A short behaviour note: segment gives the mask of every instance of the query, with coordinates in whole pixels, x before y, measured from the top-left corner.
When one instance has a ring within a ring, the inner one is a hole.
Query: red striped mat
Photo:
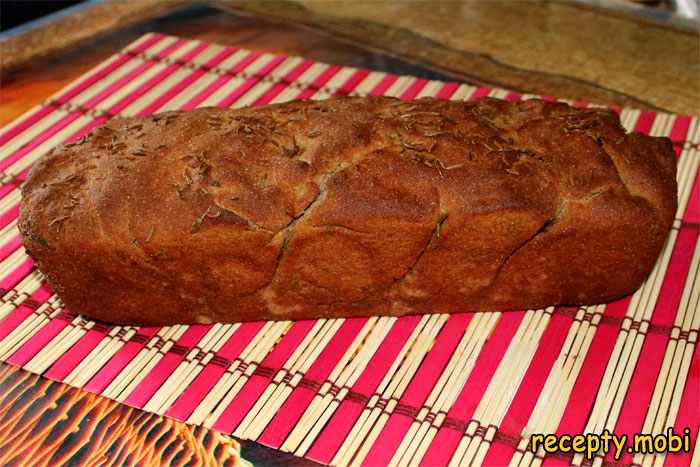
[[[80,137],[114,115],[142,115],[172,109],[214,105],[236,107],[300,99],[320,99],[339,94],[397,96],[405,99],[429,96],[463,101],[489,95],[509,99],[530,97],[499,89],[481,88],[319,63],[297,57],[279,56],[149,33],[0,131],[0,320],[0,359],[52,378],[144,409],[247,438],[326,463],[380,465],[508,464],[514,465],[582,463],[583,458],[536,455],[526,449],[531,433],[663,432],[666,427],[690,427],[694,444],[700,419],[700,354],[696,345],[700,323],[699,243],[700,207],[699,152],[700,126],[697,118],[617,108],[627,129],[672,138],[679,158],[679,207],[674,227],[656,267],[644,286],[633,296],[605,306],[487,313],[260,323],[152,328],[114,327],[87,321],[64,310],[22,249],[16,227],[20,186],[31,163],[55,145]],[[700,460],[700,450],[682,455],[624,455],[621,464],[689,465]],[[595,462],[613,461],[610,453]]]

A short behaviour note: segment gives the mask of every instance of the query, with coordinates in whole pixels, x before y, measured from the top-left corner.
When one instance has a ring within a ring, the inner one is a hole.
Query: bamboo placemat
[[[531,97],[504,90],[440,82],[315,62],[298,57],[280,56],[149,33],[0,131],[0,360],[139,408],[205,426],[326,463],[378,465],[508,464],[523,465],[582,463],[583,458],[534,455],[525,449],[530,433],[600,433],[606,428],[617,433],[662,433],[666,427],[690,427],[694,444],[700,419],[700,353],[696,345],[700,323],[700,235],[700,125],[697,118],[617,108],[627,129],[672,138],[678,156],[679,207],[672,232],[649,279],[635,295],[607,305],[509,312],[469,313],[286,322],[264,322],[147,328],[108,326],[70,314],[46,285],[21,246],[16,224],[21,185],[32,162],[55,145],[80,137],[115,115],[145,115],[170,109],[215,105],[237,107],[300,99],[321,99],[336,95],[390,95],[408,99],[426,96],[460,100],[491,96],[514,100]],[[688,465],[699,460],[700,449],[693,454],[622,456],[621,464]],[[613,461],[611,453],[595,462]]]

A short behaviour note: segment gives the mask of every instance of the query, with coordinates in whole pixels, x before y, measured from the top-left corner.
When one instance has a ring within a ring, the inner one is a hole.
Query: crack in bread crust
[[[389,287],[387,294],[391,294],[393,290],[401,286],[402,283],[406,281],[417,268],[421,260],[429,249],[433,246],[440,235],[440,230],[447,220],[450,214],[444,213],[439,216],[428,240],[418,253],[415,259],[401,276],[395,279],[393,283]]]
[[[520,243],[509,253],[505,256],[499,265],[494,274],[489,287],[498,283],[499,276],[509,262],[520,250],[533,243],[544,235],[549,229],[552,226],[558,221],[556,216],[546,220],[533,234]]]

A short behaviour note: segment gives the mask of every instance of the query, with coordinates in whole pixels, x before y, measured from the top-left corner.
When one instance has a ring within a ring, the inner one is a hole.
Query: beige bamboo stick
[[[218,381],[195,409],[188,419],[188,423],[199,424],[210,426],[214,423],[220,414],[234,397],[234,395],[228,396],[228,392],[234,384],[233,375],[230,368],[219,381]],[[249,359],[260,341],[263,334],[267,332],[273,323],[269,322],[262,326],[264,327],[253,338],[243,350],[239,356],[241,360]],[[238,370],[238,364],[233,364],[236,366],[235,370]]]
[[[379,345],[390,329],[389,323],[393,323],[396,319],[379,318],[375,317],[369,319],[347,350],[344,355],[320,388],[314,398],[280,448],[289,452],[296,452],[306,437],[307,439],[317,426],[316,434],[324,426],[319,424],[319,420],[327,420],[333,413],[327,409],[332,405],[336,406],[352,384],[353,375],[357,378]],[[335,397],[330,391],[334,384],[340,391]]]
[[[331,463],[334,465],[344,465],[348,463],[371,428],[374,421],[378,418],[381,410],[375,408],[380,396],[388,395],[389,391],[387,389],[392,382],[406,371],[407,360],[411,352],[415,351],[415,344],[419,336],[428,326],[432,326],[436,319],[427,315],[423,316],[406,341],[384,377],[375,392],[370,398],[353,428],[339,449]]]
[[[483,417],[484,425],[500,426],[530,364],[535,355],[540,340],[550,320],[553,307],[546,310],[532,311],[537,314],[538,321],[534,330],[526,333],[521,340],[522,344],[513,352],[520,357],[512,367],[499,386],[494,386],[494,393],[498,393],[498,388],[505,388],[500,391],[501,398],[492,400],[488,408],[488,415]],[[488,450],[493,434],[488,435],[493,430],[489,429],[483,439],[479,442],[477,450],[471,457],[473,463],[479,464]],[[472,442],[480,439],[476,436]],[[504,358],[502,365],[507,365]]]
[[[344,452],[352,454],[355,450],[354,445],[358,445],[361,440],[367,433],[371,427],[371,420],[378,418],[379,411],[373,411],[380,397],[374,394],[370,399],[361,413],[356,424],[346,438],[344,443],[339,450],[335,457],[342,456]],[[376,391],[376,394],[383,394],[385,390],[403,363],[406,357],[411,350],[418,336],[424,328],[428,325],[429,321],[428,316],[423,316],[402,347],[398,355],[393,361],[391,366],[381,381]]]
[[[266,322],[262,330],[257,333],[235,362],[225,371],[224,376],[207,396],[205,407],[210,407],[210,411],[202,411],[198,406],[198,416],[209,417],[204,420],[204,426],[211,426],[244,384],[252,373],[257,364],[269,350],[274,343],[289,327],[289,321],[281,322]],[[212,414],[211,408],[215,408]]]
[[[0,320],[2,320],[19,306],[35,292],[38,290],[42,283],[43,277],[37,270],[34,270],[21,280],[19,284],[11,291],[10,291],[3,297],[3,301],[0,305]],[[17,298],[7,301],[8,297],[13,291],[17,291]]]
[[[521,434],[522,437],[516,452],[511,460],[510,465],[528,465],[533,461],[534,455],[527,450],[528,436],[533,433],[549,433],[556,428],[567,405],[570,394],[598,325],[603,307],[590,307],[578,311],[576,319],[581,320],[586,312],[593,314],[591,321],[577,322],[573,323],[564,345],[539,397],[530,419]]]
[[[205,354],[201,361],[195,358],[199,351],[197,348],[192,349],[188,354],[183,362],[184,367],[182,372],[183,378],[177,378],[173,377],[174,383],[174,387],[171,392],[170,396],[159,409],[163,413],[172,406],[172,405],[198,375],[205,366],[236,329],[240,327],[240,323],[223,325],[220,324],[214,325],[219,329],[213,333],[211,340],[202,343],[201,349]]]
[[[399,78],[388,88],[384,94],[385,96],[398,97],[402,95],[415,81],[418,78],[408,77],[403,76]]]
[[[476,89],[477,88],[472,86],[461,84],[457,89],[454,94],[450,98],[450,100],[458,101],[462,100],[466,101],[472,96]]]
[[[500,364],[497,368],[482,399],[475,410],[473,418],[481,425],[487,425],[492,422],[494,406],[498,404],[500,397],[500,392],[512,373],[512,367],[517,365],[517,360],[523,352],[523,337],[533,333],[538,321],[538,317],[533,310],[529,310],[526,314],[508,346]],[[453,465],[458,465],[459,461],[470,464],[476,452],[481,440],[477,435],[471,435],[462,439],[460,443],[462,445],[461,458],[453,457]]]
[[[68,384],[78,387],[83,387],[89,382],[99,369],[103,367],[120,348],[136,333],[136,329],[132,327],[125,327],[125,333],[122,339],[115,337],[121,328],[116,326],[108,334],[96,347],[90,355],[78,364],[64,380]]]
[[[431,413],[437,416],[436,412],[450,410],[445,405],[445,401],[453,396],[455,386],[463,386],[468,376],[468,372],[462,371],[475,345],[475,332],[486,327],[479,325],[489,320],[487,318],[493,318],[494,313],[489,313],[486,319],[480,319],[480,315],[473,316],[454,352],[437,382],[424,403],[403,439],[389,465],[403,466],[408,465],[412,462],[417,462],[415,448],[411,449],[411,446],[420,446],[423,440],[432,424],[426,421],[426,417]]]
[[[499,365],[496,370],[482,399],[475,410],[473,418],[484,426],[497,422],[507,410],[507,406],[503,407],[502,402],[504,398],[513,398],[510,394],[517,390],[517,385],[524,375],[523,362],[530,360],[532,350],[528,348],[527,341],[529,336],[542,334],[544,327],[542,323],[548,322],[549,315],[533,310],[528,310],[509,344]],[[458,450],[460,456],[455,455],[452,460],[452,465],[457,465],[461,462],[471,464],[482,441],[480,437],[474,435],[462,438]],[[516,380],[516,385],[512,384],[511,380]]]
[[[308,348],[310,352],[299,362],[297,368],[293,367],[294,373],[289,385],[285,384],[279,384],[271,395],[266,404],[260,407],[259,412],[255,413],[252,411],[248,413],[247,423],[241,421],[240,428],[245,428],[243,436],[249,439],[256,439],[275,415],[284,402],[301,379],[301,375],[305,373],[340,327],[344,320],[329,320],[330,325],[327,332],[321,336],[317,341],[317,345]]]
[[[249,412],[247,416],[253,418],[252,412],[258,413],[265,410],[265,407],[277,403],[281,404],[284,400],[277,400],[272,396],[279,396],[280,383],[285,375],[297,373],[307,361],[310,355],[314,353],[328,335],[335,333],[335,330],[339,324],[334,320],[323,320],[316,323],[310,334],[296,350],[282,369],[276,373],[270,385],[266,388],[264,393],[258,399]],[[237,430],[244,430],[248,426],[242,422],[239,426]],[[236,389],[230,396],[231,400],[239,389]],[[243,437],[244,435],[241,431],[239,436]]]
[[[94,323],[85,323],[86,329],[79,328],[78,324],[82,321],[80,317],[76,317],[63,329],[32,358],[25,366],[26,370],[36,373],[41,374],[51,365],[84,335],[86,331],[90,329]]]
[[[334,382],[337,387],[341,388],[338,394],[334,396],[329,392],[331,385],[325,382],[297,424],[290,433],[282,446],[283,449],[303,455],[335,410],[344,396],[360,375],[395,322],[397,318],[381,318],[375,319],[364,342],[354,351],[351,346],[349,351],[358,352],[343,369],[337,377],[332,374],[328,379]]]
[[[58,314],[60,310],[55,305],[56,297],[54,296],[41,306],[25,320],[22,326],[19,326],[9,333],[0,345],[0,360],[6,360],[20,347],[33,336],[37,329],[38,329]]]
[[[143,407],[143,410],[160,414],[165,410],[164,406],[175,397],[177,396],[176,390],[183,381],[193,378],[191,364],[193,359],[190,357],[191,351],[183,359]],[[211,327],[208,331],[202,338],[201,342],[196,346],[204,350],[208,350],[210,340],[219,334],[222,325],[218,324]]]
[[[155,343],[169,338],[177,331],[178,327],[164,327],[159,330],[144,346],[124,368],[119,372],[108,386],[103,390],[102,395],[114,399],[116,399],[132,381],[142,370],[149,360],[153,358],[157,351],[154,347]]]
[[[436,404],[443,413],[438,413],[432,425],[423,420],[417,438],[421,440],[410,461],[410,465],[418,466],[434,437],[437,433],[445,418],[447,413],[454,403],[473,369],[477,359],[486,341],[499,319],[501,313],[480,313],[475,315],[470,324],[470,330],[473,322],[474,331],[473,336],[469,338],[469,344],[465,352],[466,357],[461,368],[456,369],[456,373],[459,377],[450,378],[447,383],[448,387]]]
[[[424,331],[418,334],[406,358],[408,364],[400,367],[397,377],[391,381],[382,396],[390,400],[383,411],[373,406],[373,411],[377,410],[381,412],[368,434],[365,440],[351,461],[350,465],[359,465],[367,454],[369,450],[374,443],[396,405],[399,399],[412,379],[425,355],[433,344],[435,337],[447,319],[447,315],[437,314],[430,317]]]

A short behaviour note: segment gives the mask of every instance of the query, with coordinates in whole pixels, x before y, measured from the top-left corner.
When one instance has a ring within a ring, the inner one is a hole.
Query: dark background
[[[71,1],[57,0],[0,0],[0,31],[5,31],[11,28],[60,10],[83,2],[85,0],[75,0]]]

